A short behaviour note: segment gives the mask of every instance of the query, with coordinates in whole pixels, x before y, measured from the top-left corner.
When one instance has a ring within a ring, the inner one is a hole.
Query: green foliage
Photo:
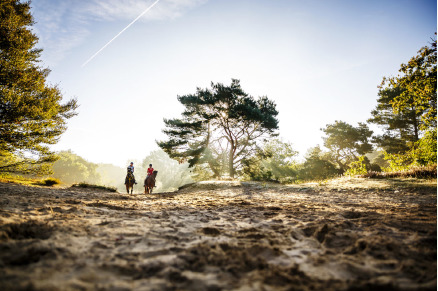
[[[329,160],[338,166],[341,172],[343,172],[348,168],[348,164],[358,159],[358,156],[363,155],[372,151],[372,146],[370,142],[370,138],[372,134],[367,125],[363,123],[359,123],[357,128],[342,121],[335,121],[335,123],[326,125],[326,128],[320,129],[327,135],[324,139],[324,146],[329,149]]]
[[[397,154],[393,154],[385,153],[385,158],[389,163],[389,167],[384,170],[387,172],[405,171],[415,167],[433,165],[437,163],[437,131],[435,127],[433,129],[426,131],[425,135],[417,142],[414,145],[409,151],[402,153]]]
[[[375,136],[373,140],[379,147],[390,153],[396,153],[408,151],[413,143],[417,141],[419,137],[419,128],[421,124],[421,117],[422,113],[414,107],[409,107],[402,110],[394,111],[392,103],[402,93],[402,89],[398,87],[394,88],[390,87],[383,87],[383,84],[379,90],[378,94],[379,96],[376,108],[371,113],[373,117],[367,121],[378,125],[383,129],[383,134]]]
[[[60,159],[53,164],[53,177],[59,179],[65,183],[71,184],[80,182],[95,183],[100,183],[100,176],[97,172],[98,165],[87,161],[81,157],[73,153],[69,150],[70,151],[62,151],[58,153],[59,158]]]
[[[191,176],[191,172],[189,168],[187,163],[179,163],[168,156],[162,149],[151,152],[148,156],[146,156],[141,164],[143,169],[147,169],[149,166],[149,164],[152,164],[154,169],[158,171],[158,175],[156,181],[157,191],[172,191],[176,190],[181,186],[193,182]],[[142,183],[146,176],[146,172],[141,177]],[[140,178],[136,178],[140,182]]]
[[[402,64],[397,77],[384,78],[380,86],[378,104],[372,112],[373,117],[368,121],[381,125],[384,130],[384,134],[376,137],[375,141],[379,147],[385,150],[384,158],[389,165],[384,168],[385,172],[398,172],[407,171],[420,166],[436,165],[437,149],[436,136],[437,72],[437,58],[436,41],[434,40],[431,46],[422,48],[407,64]]]
[[[298,176],[300,180],[322,180],[333,177],[339,175],[339,171],[332,162],[328,161],[324,156],[325,156],[319,146],[318,146],[309,150],[309,151],[305,158],[305,162],[300,166],[298,172]]]
[[[409,151],[405,153],[396,154],[392,154],[385,152],[385,160],[387,160],[389,164],[388,168],[384,169],[385,172],[392,172],[403,171],[407,170],[411,167],[415,166],[415,156],[413,151]]]
[[[394,98],[391,103],[395,112],[401,112],[408,108],[415,108],[417,113],[421,115],[422,124],[420,128],[425,129],[436,127],[437,101],[437,47],[436,40],[432,41],[431,46],[424,47],[419,50],[417,55],[411,58],[407,64],[402,64],[399,71],[401,75],[387,79],[386,85],[390,88],[400,88],[400,94]]]
[[[57,160],[57,156],[53,154],[46,155],[45,157],[40,157],[39,159],[35,159],[31,157],[26,156],[25,153],[21,152],[12,153],[4,152],[3,155],[0,155],[0,172],[5,173],[11,173],[27,175],[34,176],[41,176],[48,175],[53,173],[51,167],[52,163]]]
[[[360,156],[357,161],[352,162],[349,164],[349,168],[344,174],[344,175],[351,176],[360,175],[364,175],[368,173],[369,164],[369,160],[364,156]]]
[[[164,120],[166,128],[163,132],[170,138],[166,141],[156,142],[170,157],[179,161],[188,161],[190,167],[201,164],[207,164],[216,178],[223,175],[225,168],[229,173],[230,177],[234,177],[235,173],[241,169],[243,160],[255,154],[257,147],[256,142],[273,136],[278,128],[276,104],[266,97],[255,99],[244,92],[241,87],[239,80],[233,79],[230,86],[225,86],[221,83],[211,84],[211,89],[202,89],[198,88],[196,94],[178,96],[178,100],[185,106],[181,119]]]
[[[421,132],[436,127],[436,102],[437,70],[436,63],[437,59],[436,44],[435,40],[430,47],[424,47],[406,64],[402,64],[399,71],[401,75],[389,78],[384,77],[379,89],[378,105],[371,113],[373,117],[367,121],[380,125],[384,131],[383,134],[375,137],[374,142],[388,153],[393,154],[400,154],[409,151],[420,138]]]
[[[368,159],[371,160],[371,171],[376,171],[380,172],[383,168],[385,168],[389,167],[389,164],[385,159],[384,151],[379,151],[381,150],[377,151],[373,151],[372,153],[368,154],[367,155]]]
[[[291,144],[278,139],[274,139],[265,143],[263,147],[258,153],[257,155],[243,161],[244,166],[242,172],[247,179],[258,181],[269,181],[273,180],[283,182],[291,182],[297,177],[297,165],[294,159],[299,152],[294,151]]]
[[[416,160],[419,165],[426,165],[437,164],[437,129],[433,128],[425,132],[424,136],[417,142],[415,152],[416,156]]]
[[[49,149],[49,145],[56,143],[59,137],[66,129],[66,119],[76,115],[74,111],[77,107],[76,100],[71,100],[62,106],[62,95],[58,87],[47,85],[46,79],[50,71],[38,65],[41,50],[35,48],[38,39],[30,28],[33,23],[29,2],[22,2],[15,0],[1,0],[0,5],[0,137],[0,156],[1,160],[0,171],[29,173],[47,169],[47,166],[37,167],[38,164],[53,162],[56,158]]]

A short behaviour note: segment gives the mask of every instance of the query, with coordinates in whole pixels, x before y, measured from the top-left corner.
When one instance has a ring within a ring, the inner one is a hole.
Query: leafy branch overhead
[[[221,176],[226,170],[232,178],[241,167],[242,160],[254,154],[257,148],[257,141],[277,135],[278,125],[276,106],[274,102],[265,97],[254,98],[243,91],[239,80],[233,79],[229,87],[219,83],[211,83],[211,89],[204,89],[198,88],[195,94],[178,96],[178,100],[185,108],[180,119],[164,119],[166,128],[162,131],[168,136],[168,141],[158,141],[158,145],[173,158],[182,161],[188,160],[190,167],[201,164],[207,164],[215,177]]]

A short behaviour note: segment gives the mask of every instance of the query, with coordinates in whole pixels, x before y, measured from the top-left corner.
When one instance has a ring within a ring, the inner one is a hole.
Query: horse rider
[[[147,170],[147,176],[145,180],[145,185],[147,180],[151,175],[152,177],[154,170],[152,167],[152,164],[149,164],[149,168]]]
[[[133,162],[131,162],[129,166],[127,168],[127,177],[125,179],[125,184],[127,184],[127,178],[129,174],[132,174],[133,180],[134,178],[134,183],[137,184],[136,179],[135,181],[135,177],[133,173],[134,173],[134,169]]]

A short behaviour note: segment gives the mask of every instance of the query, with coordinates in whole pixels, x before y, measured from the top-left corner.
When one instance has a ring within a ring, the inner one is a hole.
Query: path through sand
[[[378,290],[436,290],[436,246],[436,186],[413,187],[403,183],[388,185],[386,181],[357,179],[330,185],[268,186],[256,183],[224,182],[205,182],[186,187],[177,192],[147,195],[141,194],[130,195],[74,188],[60,189],[30,187],[13,184],[0,184],[0,285],[5,290]]]

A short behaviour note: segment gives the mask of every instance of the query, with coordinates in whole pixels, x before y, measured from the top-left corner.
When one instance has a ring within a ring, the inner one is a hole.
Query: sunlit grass
[[[59,179],[51,178],[52,177],[46,178],[40,178],[28,177],[6,173],[2,173],[0,176],[0,182],[5,183],[11,183],[29,186],[47,186],[52,187],[50,186],[58,185],[62,183]]]

